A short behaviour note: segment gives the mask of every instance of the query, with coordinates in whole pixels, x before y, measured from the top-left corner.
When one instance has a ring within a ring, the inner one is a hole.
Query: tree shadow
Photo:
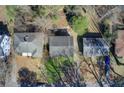
[[[22,88],[23,87],[30,87],[35,85],[37,81],[36,78],[36,73],[32,71],[31,71],[27,68],[21,68],[18,72],[19,76],[18,80]]]
[[[10,36],[9,30],[8,29],[7,24],[4,24],[1,20],[0,22],[0,35],[4,35],[3,34]]]
[[[39,82],[37,79],[37,74],[35,72],[31,71],[27,68],[24,67],[22,68],[18,71],[19,78],[18,79],[18,83],[19,83],[21,87],[50,87],[51,85],[45,82]]]
[[[66,28],[61,28],[63,29],[52,29],[48,30],[51,31],[49,32],[56,36],[70,36]]]

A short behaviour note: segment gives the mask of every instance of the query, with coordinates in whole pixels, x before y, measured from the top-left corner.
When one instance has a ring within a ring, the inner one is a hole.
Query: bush
[[[70,23],[72,28],[78,35],[82,35],[87,32],[88,28],[88,22],[87,17],[83,16],[74,16],[70,19]]]

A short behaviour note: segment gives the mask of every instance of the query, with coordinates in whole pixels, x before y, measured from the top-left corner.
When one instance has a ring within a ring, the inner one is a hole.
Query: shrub
[[[87,32],[88,28],[88,22],[87,17],[83,16],[74,16],[70,19],[70,23],[72,28],[78,35],[82,35]]]

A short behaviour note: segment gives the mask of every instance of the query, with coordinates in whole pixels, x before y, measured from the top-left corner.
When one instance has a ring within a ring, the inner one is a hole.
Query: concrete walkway
[[[16,75],[17,77],[17,70],[16,72],[17,66],[15,59],[14,52],[12,48],[12,54],[13,54],[10,60],[11,60],[9,67],[10,67],[8,70],[7,74],[6,75],[6,80],[5,87],[18,87],[17,79]]]
[[[12,61],[11,65],[12,67],[12,69],[10,73],[7,73],[6,78],[5,87],[18,87],[16,75],[15,69],[16,71],[16,65],[15,61]]]

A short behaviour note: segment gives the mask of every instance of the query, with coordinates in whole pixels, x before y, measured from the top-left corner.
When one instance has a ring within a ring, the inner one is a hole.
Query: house
[[[10,50],[11,40],[9,32],[6,24],[3,24],[3,22],[0,22],[0,58],[2,59],[8,57],[10,54]]]
[[[73,37],[69,36],[49,36],[49,53],[50,57],[61,56],[73,56]]]
[[[115,41],[115,53],[117,56],[124,57],[124,30],[117,30],[117,39]]]
[[[86,38],[87,37],[83,38],[83,55],[89,57],[98,56],[102,56],[109,55],[109,47],[106,43],[104,39],[99,37],[100,38],[92,38],[94,37]]]
[[[14,48],[15,52],[19,55],[25,56],[36,57],[42,57],[43,51],[43,44],[44,40],[43,37],[44,37],[43,33],[39,32],[15,32],[14,37]]]

